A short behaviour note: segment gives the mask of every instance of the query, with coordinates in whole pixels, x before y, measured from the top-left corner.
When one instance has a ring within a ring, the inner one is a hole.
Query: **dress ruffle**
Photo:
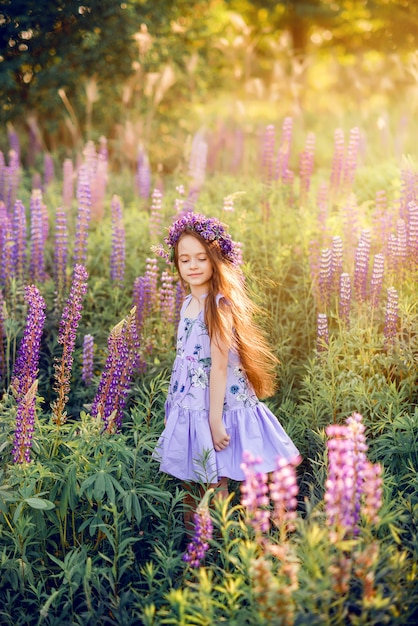
[[[216,453],[213,447],[207,410],[194,410],[166,404],[167,423],[154,452],[154,457],[160,461],[160,470],[186,481],[201,481],[207,483],[215,483],[223,476],[240,482],[245,478],[241,466],[244,451],[250,452],[254,457],[259,457],[261,462],[257,469],[263,472],[269,472],[275,470],[278,457],[290,461],[298,456],[299,452],[274,415],[264,403],[258,402],[255,406],[228,410],[222,417],[227,432],[231,437],[230,443],[226,449]]]

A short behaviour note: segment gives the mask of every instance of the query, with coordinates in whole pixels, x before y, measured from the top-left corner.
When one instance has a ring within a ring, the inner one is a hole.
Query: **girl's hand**
[[[220,451],[224,449],[229,445],[230,441],[230,435],[228,435],[222,422],[219,424],[210,424],[211,431],[213,443],[215,451]]]

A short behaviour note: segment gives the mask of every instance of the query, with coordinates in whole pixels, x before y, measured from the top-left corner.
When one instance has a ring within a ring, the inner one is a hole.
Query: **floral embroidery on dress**
[[[200,367],[192,371],[192,386],[196,387],[200,387],[204,389],[208,387],[208,378],[207,374],[203,368],[201,367]]]

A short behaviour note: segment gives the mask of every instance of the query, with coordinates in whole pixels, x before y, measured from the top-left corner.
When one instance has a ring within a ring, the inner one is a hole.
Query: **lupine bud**
[[[331,282],[332,278],[331,271],[331,250],[327,248],[321,251],[320,259],[319,278],[319,286],[320,296],[322,308],[327,308],[330,302],[331,288]]]

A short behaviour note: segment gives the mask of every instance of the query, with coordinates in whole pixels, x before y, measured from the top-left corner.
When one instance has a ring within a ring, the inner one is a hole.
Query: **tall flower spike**
[[[385,322],[384,327],[384,331],[385,343],[386,347],[392,346],[394,344],[397,332],[398,316],[398,294],[395,288],[391,287],[387,291],[387,298]]]
[[[137,170],[135,180],[137,190],[140,197],[146,200],[149,198],[151,186],[151,174],[148,156],[144,150],[141,147],[138,152],[137,163]]]
[[[136,328],[135,309],[134,307],[125,319],[115,326],[110,334],[108,341],[108,355],[95,398],[92,405],[91,414],[96,417],[100,416],[103,421],[106,432],[112,433],[121,429],[123,414],[133,375],[136,369],[140,365],[139,346],[139,340]]]
[[[173,278],[172,274],[168,273],[167,271],[163,271],[161,276],[160,299],[160,306],[161,314],[163,321],[169,324],[173,322],[174,316],[175,303],[174,299]]]
[[[313,173],[314,167],[315,143],[315,133],[308,133],[306,141],[305,150],[301,152],[299,160],[300,174],[300,199],[303,204],[306,201],[310,187],[311,179]]]
[[[317,318],[317,349],[319,353],[325,351],[329,343],[329,339],[328,322],[327,315],[323,313],[318,313]]]
[[[5,373],[5,364],[4,341],[5,337],[4,324],[5,318],[4,305],[4,301],[2,292],[0,289],[0,380],[2,379]]]
[[[30,271],[31,280],[35,282],[43,282],[45,278],[44,241],[44,235],[45,231],[44,220],[44,212],[42,198],[42,192],[38,189],[32,191],[30,203],[31,227],[31,248]]]
[[[149,224],[151,241],[157,239],[161,236],[162,230],[161,226],[162,222],[162,217],[161,213],[162,209],[162,196],[161,191],[157,188],[155,188],[152,194],[152,198],[150,220]]]
[[[368,272],[369,266],[371,240],[370,231],[363,229],[355,256],[354,281],[355,292],[358,302],[365,302],[367,295]]]
[[[18,349],[16,360],[13,369],[11,387],[18,402],[27,394],[37,377],[40,346],[45,319],[45,312],[46,304],[38,288],[33,285],[25,287],[25,298],[28,308],[24,333]]]
[[[28,311],[24,333],[18,351],[12,376],[11,388],[17,401],[16,424],[12,456],[15,463],[30,462],[30,452],[34,427],[38,370],[41,339],[45,320],[45,302],[37,287],[32,285],[25,288],[25,300],[28,305]]]
[[[56,304],[59,309],[62,303],[67,285],[67,278],[66,273],[68,249],[68,234],[66,210],[61,208],[56,208],[56,223],[55,240],[54,267],[54,272],[56,291]]]
[[[84,265],[87,258],[87,252],[88,238],[91,209],[91,194],[89,172],[87,166],[83,165],[80,169],[78,179],[77,191],[78,207],[78,212],[76,228],[76,239],[74,253],[74,265]]]
[[[330,303],[331,289],[332,276],[331,271],[331,262],[332,258],[330,249],[326,248],[321,251],[320,259],[319,278],[319,288],[320,294],[321,308],[327,309]]]
[[[278,459],[276,469],[272,474],[270,485],[270,498],[274,504],[274,509],[272,515],[272,520],[277,527],[284,533],[294,529],[294,522],[297,516],[296,512],[297,504],[298,486],[295,468],[301,462],[299,456],[289,462],[284,459]]]
[[[266,508],[269,503],[267,482],[268,478],[267,474],[255,470],[257,464],[261,463],[261,459],[253,456],[248,452],[243,452],[243,460],[241,467],[245,477],[241,487],[241,504],[246,510],[246,516],[249,523],[254,529],[257,536],[260,537],[263,533],[268,532],[270,525],[270,511]]]
[[[351,282],[349,274],[345,272],[343,272],[340,277],[340,284],[339,307],[339,316],[341,320],[345,325],[348,330],[350,326],[351,291]]]
[[[13,216],[14,244],[15,276],[19,282],[23,283],[25,278],[26,268],[26,213],[24,205],[20,200],[16,200],[14,205]]]
[[[344,168],[345,152],[345,144],[344,133],[342,129],[336,129],[334,133],[334,152],[332,161],[330,186],[332,195],[335,197],[338,195],[342,181]]]
[[[123,214],[121,202],[119,197],[114,195],[111,202],[112,222],[112,246],[110,264],[110,274],[111,280],[119,286],[123,285],[125,273],[125,261],[126,257],[125,246],[125,229],[123,219]]]
[[[86,269],[81,265],[76,265],[74,268],[73,278],[68,299],[63,311],[59,327],[58,342],[62,347],[62,355],[60,359],[56,359],[54,366],[55,371],[54,376],[55,380],[54,389],[58,395],[57,399],[52,403],[53,421],[58,425],[64,424],[67,418],[65,408],[68,398],[70,387],[71,374],[73,363],[73,354],[75,347],[78,325],[81,318],[82,302],[87,290],[87,285],[88,275]]]
[[[384,272],[384,254],[376,254],[374,260],[371,281],[370,295],[372,307],[377,308],[379,305],[380,298],[382,287]]]
[[[209,489],[205,494],[202,500],[199,504],[194,515],[195,529],[193,538],[187,547],[185,554],[183,556],[183,561],[188,562],[191,567],[196,568],[200,567],[201,563],[204,558],[206,553],[209,548],[209,541],[212,539],[213,527],[208,504],[209,499],[214,489]]]

